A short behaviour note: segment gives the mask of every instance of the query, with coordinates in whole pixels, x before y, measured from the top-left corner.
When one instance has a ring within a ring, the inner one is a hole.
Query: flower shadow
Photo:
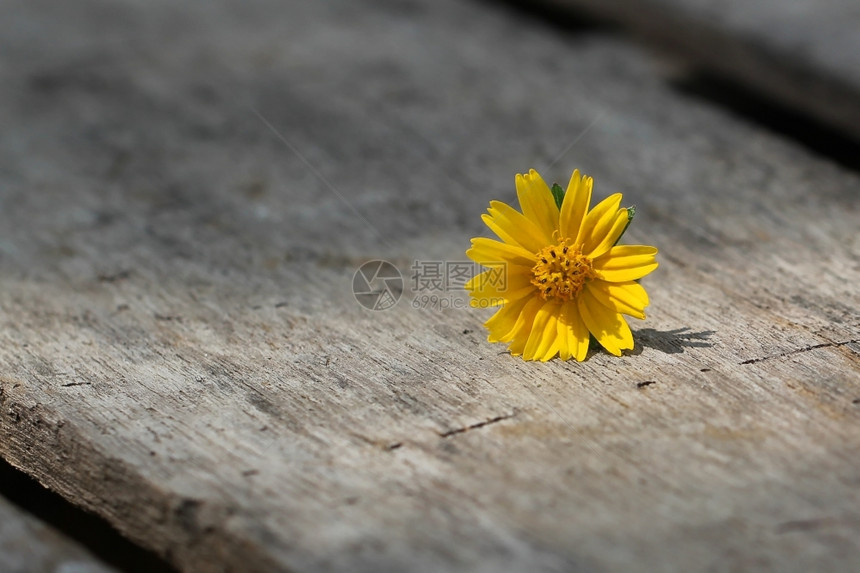
[[[635,332],[634,339],[637,343],[630,354],[639,355],[644,347],[651,348],[669,354],[683,353],[686,348],[708,348],[714,345],[709,339],[716,331],[709,331],[692,332],[690,326],[663,332],[652,328],[641,329]]]

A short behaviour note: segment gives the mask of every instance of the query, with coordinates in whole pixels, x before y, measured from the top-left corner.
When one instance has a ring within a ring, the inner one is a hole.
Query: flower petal
[[[582,319],[576,301],[566,301],[563,306],[560,324],[565,324],[568,346],[570,355],[580,362],[584,360],[587,354],[590,340],[589,332]]]
[[[619,245],[612,248],[602,256],[593,260],[593,268],[598,278],[611,282],[624,282],[638,279],[643,277],[657,268],[658,264],[655,259],[658,250],[652,246],[634,245]]]
[[[586,287],[598,302],[612,309],[616,312],[626,314],[641,319],[645,318],[644,308],[649,304],[648,296],[645,290],[639,283],[632,281],[617,283],[612,283],[599,280],[594,280],[586,283]]]
[[[559,211],[550,189],[538,173],[533,168],[527,175],[517,174],[515,180],[517,192],[522,212],[528,218],[533,221],[542,232],[545,240],[545,246],[553,242],[553,234],[558,229]]]
[[[539,347],[535,354],[535,360],[547,361],[553,358],[559,351],[560,345],[558,333],[558,327],[559,317],[561,310],[561,304],[558,302],[552,302],[543,307],[549,311],[549,317],[547,320]]]
[[[531,272],[526,273],[518,272],[506,273],[505,268],[492,268],[476,275],[463,286],[471,294],[470,306],[477,307],[498,306],[506,302],[519,299],[536,290],[535,286],[531,283],[533,276]],[[501,277],[500,272],[505,274]],[[514,267],[518,269],[523,267]]]
[[[603,347],[613,355],[619,356],[622,350],[633,348],[632,332],[623,317],[612,309],[600,303],[591,293],[589,289],[584,289],[578,298],[578,309],[585,325]]]
[[[559,227],[561,237],[568,238],[577,238],[590,204],[593,186],[593,178],[584,175],[580,176],[579,170],[574,170],[567,188],[560,212]]]
[[[546,302],[539,296],[529,297],[512,332],[506,338],[511,341],[509,351],[514,357],[522,354],[533,330],[536,315],[538,311]]]
[[[592,249],[602,241],[611,228],[620,210],[620,204],[622,196],[619,192],[611,195],[599,203],[590,211],[586,214],[576,243],[583,244],[583,254],[588,255]]]
[[[536,313],[531,332],[529,336],[523,352],[523,358],[526,360],[534,360],[542,358],[538,353],[541,347],[548,329],[550,319],[556,306],[551,302],[546,302],[540,299],[543,304]]]
[[[523,311],[528,302],[535,297],[524,297],[520,299],[507,303],[485,322],[484,326],[488,329],[489,333],[488,338],[488,342],[507,342],[512,340],[517,328],[520,324]]]
[[[566,361],[570,359],[571,355],[570,347],[568,341],[568,327],[563,320],[564,304],[557,323],[557,338],[559,345],[558,352],[561,360]]]
[[[553,323],[552,343],[544,353],[543,357],[539,359],[544,362],[548,361],[552,359],[559,354],[559,350],[560,342],[557,335],[557,319]]]
[[[503,263],[527,266],[530,268],[536,263],[536,256],[532,253],[517,245],[513,245],[488,238],[482,237],[472,238],[472,248],[466,251],[467,256],[474,261],[485,266],[499,266]]]
[[[534,222],[512,207],[500,201],[491,201],[489,211],[494,223],[498,227],[519,245],[532,252],[537,252],[548,244],[543,232]],[[496,232],[495,228],[491,227]]]
[[[484,222],[501,240],[507,244],[509,244],[521,246],[517,240],[502,226],[498,224],[490,214],[483,214],[481,217]]]
[[[604,218],[594,230],[594,235],[590,237],[582,247],[584,255],[590,258],[597,258],[605,253],[616,244],[629,223],[629,217],[627,209],[621,208],[613,216]]]

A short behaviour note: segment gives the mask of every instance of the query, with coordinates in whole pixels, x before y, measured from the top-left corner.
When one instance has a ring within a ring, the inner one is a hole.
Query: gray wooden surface
[[[570,39],[483,3],[376,1],[207,3],[43,1],[0,4],[0,411],[0,455],[61,494],[107,518],[126,535],[186,570],[413,571],[845,570],[860,559],[860,295],[857,177],[731,117],[677,96],[661,82],[654,63],[636,47],[598,37]],[[648,320],[633,323],[636,348],[619,359],[595,351],[585,363],[525,363],[484,340],[487,311],[414,309],[408,280],[412,261],[462,261],[471,236],[485,232],[479,217],[490,199],[514,201],[513,174],[533,167],[560,182],[577,166],[595,177],[598,198],[619,190],[638,213],[626,240],[659,246],[661,267],[643,282],[651,295]],[[379,257],[396,263],[407,277],[405,298],[392,310],[369,312],[354,302],[350,288],[358,264]]]
[[[860,5],[856,0],[639,0],[541,0],[541,4],[567,9],[581,10],[623,24],[668,48],[675,55],[751,86],[787,104],[807,112],[856,137],[860,137]]]
[[[0,496],[0,571],[7,573],[106,573],[113,570],[99,562],[83,548],[70,541],[54,529],[26,514]]]

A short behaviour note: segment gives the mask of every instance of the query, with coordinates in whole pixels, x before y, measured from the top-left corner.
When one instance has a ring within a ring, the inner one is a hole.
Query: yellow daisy
[[[502,241],[481,237],[472,239],[472,246],[465,254],[472,260],[488,268],[465,284],[475,306],[502,306],[485,324],[489,331],[488,341],[508,343],[511,354],[530,360],[549,360],[558,354],[563,361],[573,357],[580,362],[586,358],[591,334],[611,354],[620,355],[622,350],[634,348],[632,334],[622,314],[644,319],[648,296],[638,280],[657,268],[656,247],[636,245],[616,245],[633,216],[633,209],[620,208],[621,193],[613,194],[589,210],[594,180],[574,170],[566,191],[556,185],[551,189],[534,169],[528,175],[516,175],[516,186],[521,212],[502,202],[492,200],[483,220]],[[505,280],[499,280],[500,268]]]

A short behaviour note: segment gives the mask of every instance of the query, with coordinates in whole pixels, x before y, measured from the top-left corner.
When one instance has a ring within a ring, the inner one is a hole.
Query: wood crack
[[[768,360],[775,359],[823,348],[833,347],[833,348],[855,343],[860,343],[860,339],[853,339],[839,342],[830,342],[812,345],[778,354],[757,358],[749,359],[738,363],[741,365],[753,364]]]
[[[482,422],[480,422],[463,427],[447,431],[439,434],[441,438],[446,438],[472,430],[480,428],[515,417],[516,413],[516,409],[512,413],[505,415],[501,415]]]

